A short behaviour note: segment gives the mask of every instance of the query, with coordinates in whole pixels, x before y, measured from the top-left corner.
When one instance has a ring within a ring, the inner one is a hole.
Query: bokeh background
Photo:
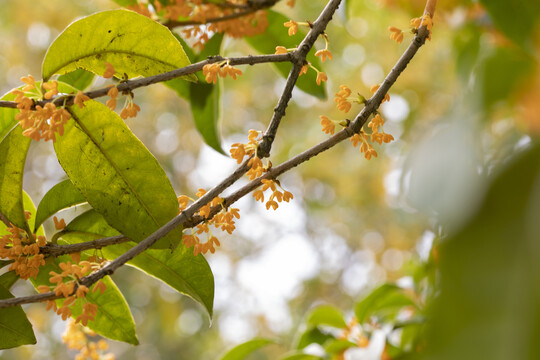
[[[397,141],[376,147],[380,157],[368,161],[347,141],[281,177],[281,185],[294,194],[294,200],[270,212],[249,197],[238,201],[241,217],[234,235],[219,234],[222,246],[214,255],[206,255],[215,277],[215,316],[211,322],[200,305],[133,268],[121,268],[113,277],[126,297],[136,321],[140,345],[136,347],[111,341],[111,349],[119,359],[217,359],[227,348],[258,335],[280,339],[283,345],[273,345],[256,355],[261,359],[273,359],[291,344],[306,312],[316,304],[331,303],[350,316],[353,303],[377,285],[392,280],[405,287],[410,286],[415,268],[428,260],[433,242],[459,230],[477,211],[493,178],[517,154],[530,147],[539,126],[538,48],[532,36],[521,43],[499,29],[500,24],[476,1],[457,0],[440,2],[435,18],[432,40],[423,47],[390,91],[391,101],[382,105],[381,114],[387,121],[384,128]],[[341,7],[327,29],[333,60],[325,63],[328,100],[320,100],[296,89],[275,142],[272,163],[279,163],[327,138],[319,124],[320,114],[335,119],[348,118],[334,107],[333,95],[342,83],[368,98],[370,86],[380,83],[414,36],[406,31],[402,45],[389,40],[388,25],[408,30],[410,18],[422,15],[423,0],[350,0]],[[158,85],[135,91],[135,101],[143,110],[126,123],[158,159],[166,171],[178,195],[194,196],[198,188],[211,188],[235,168],[235,161],[207,147],[194,127],[188,104],[165,86]],[[73,20],[95,12],[120,7],[111,0],[0,1],[0,94],[20,85],[20,77],[30,74],[40,78],[42,57],[55,37]],[[220,80],[223,88],[221,130],[224,150],[236,142],[246,142],[248,129],[264,130],[285,82],[269,64],[241,68],[245,74],[237,80]],[[38,304],[24,306],[36,330],[38,344],[0,352],[1,359],[58,359],[73,356],[60,341],[67,324]],[[50,143],[39,142],[31,145],[23,185],[36,205],[47,190],[65,177]],[[322,1],[297,0],[294,9],[279,1],[274,9],[297,21],[314,20],[326,3]],[[243,40],[225,39],[221,55],[240,56],[255,53]],[[17,296],[33,292],[29,285],[19,281],[13,291]],[[77,207],[64,215],[68,219],[84,211]],[[96,79],[93,87],[103,86],[102,80]],[[357,113],[362,107],[354,105],[351,113]],[[320,39],[316,48],[325,46]]]

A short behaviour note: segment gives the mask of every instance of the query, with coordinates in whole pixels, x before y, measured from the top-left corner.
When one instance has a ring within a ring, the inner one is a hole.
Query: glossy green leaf
[[[335,340],[334,336],[328,333],[322,332],[319,328],[315,327],[316,328],[310,328],[302,333],[299,339],[295,342],[296,344],[295,349],[302,349],[313,343],[324,345],[327,341],[331,340]]]
[[[517,44],[527,50],[532,51],[535,47],[534,43],[540,21],[540,2],[536,1],[515,1],[493,0],[480,0],[491,16],[495,25]]]
[[[124,297],[113,281],[108,276],[102,279],[107,288],[103,294],[99,291],[94,292],[92,287],[85,297],[86,301],[97,305],[98,309],[95,321],[89,321],[87,327],[99,334],[110,339],[126,342],[132,344],[137,345],[138,341],[135,330],[135,324],[128,305]],[[49,272],[54,271],[58,273],[63,272],[59,266],[61,262],[71,261],[70,256],[63,256],[57,258],[52,262],[41,268],[36,279],[31,281],[36,288],[40,285],[52,285],[49,281]],[[75,318],[81,314],[83,302],[77,301],[74,305],[70,306],[72,313],[72,317]],[[57,300],[58,307],[62,305],[63,299]],[[62,244],[67,244],[61,238],[57,243]],[[81,254],[81,260],[86,258],[85,254]]]
[[[75,106],[70,108],[74,119],[70,120],[64,128],[64,136],[58,138],[55,145],[58,160],[75,186],[88,201],[91,206],[102,215],[110,225],[135,242],[140,242],[178,214],[178,205],[175,193],[164,171],[148,149],[139,141],[116,113],[110,111],[106,106],[95,101],[86,101],[83,110]],[[176,246],[181,238],[181,228],[177,228],[156,243],[155,247],[168,248]]]
[[[337,328],[346,328],[347,324],[343,318],[343,315],[341,311],[335,307],[331,305],[321,305],[311,310],[309,314],[307,319],[307,323],[313,326],[325,325],[330,326]]]
[[[412,306],[416,306],[413,300],[404,293],[402,289],[395,285],[391,284],[384,284],[374,290],[362,300],[355,305],[355,314],[360,324],[362,324],[369,320],[370,316],[380,316],[393,318],[403,307]]]
[[[0,308],[0,349],[7,349],[23,345],[32,344],[36,344],[36,339],[32,329],[32,326],[28,320],[21,306],[5,308]],[[4,286],[0,285],[0,299],[4,299],[13,298],[13,295]]]
[[[31,140],[22,135],[22,128],[18,126],[9,132],[9,134],[4,138],[0,144],[0,212],[7,217],[11,223],[22,229],[27,229],[27,224],[24,212],[22,187],[24,167],[27,154]]]
[[[192,298],[203,305],[211,318],[213,313],[214,279],[210,268],[203,255],[193,256],[193,249],[188,249],[183,246],[180,246],[172,252],[168,250],[147,250],[130,261],[129,264],[164,282],[179,292]],[[102,237],[118,235],[116,231],[108,226],[101,216],[94,211],[90,210],[76,218],[66,226],[65,232],[77,232],[80,236],[73,238],[80,241],[84,237],[89,241]],[[124,253],[136,244],[129,242],[103,248],[103,254],[109,259],[113,259]],[[63,236],[67,241],[72,242],[72,238]]]
[[[55,40],[46,53],[42,68],[43,78],[47,81],[53,74],[64,74],[80,68],[90,71],[98,75],[102,75],[106,68],[105,62],[109,62],[113,65],[118,77],[123,77],[125,73],[130,77],[155,75],[191,64],[190,63],[181,45],[167,28],[155,21],[137,13],[125,10],[102,11],[76,21],[67,27]],[[195,80],[195,76],[186,76],[185,79]]]
[[[446,360],[455,359],[465,360],[480,359],[500,360],[507,359],[540,359],[540,353],[540,286],[540,245],[539,241],[540,227],[540,144],[536,143],[507,163],[505,169],[496,176],[478,210],[458,233],[448,237],[438,248],[440,263],[440,292],[428,315],[427,348],[431,350],[425,358]]]
[[[12,270],[0,275],[0,286],[4,287],[4,288],[9,290],[16,282],[19,278],[19,276],[14,272],[16,271]]]
[[[82,69],[78,69],[69,73],[59,76],[58,80],[74,87],[75,89],[83,91],[91,85],[95,77],[93,73]]]
[[[35,228],[39,227],[44,221],[57,212],[63,209],[86,202],[86,200],[69,179],[67,179],[53,186],[44,196],[38,206],[36,218]]]
[[[275,340],[267,339],[255,339],[248,341],[237,346],[232,349],[225,354],[220,360],[242,360],[255,351],[261,348],[270,344],[275,344],[276,342]]]
[[[283,15],[271,10],[267,10],[269,25],[266,31],[262,34],[244,38],[254,49],[263,54],[275,54],[275,46],[283,46],[287,48],[293,48],[297,47],[307,33],[300,28],[295,36],[288,36],[287,28],[282,25],[290,19]],[[306,74],[299,77],[296,83],[297,87],[307,93],[315,96],[321,99],[326,99],[325,85],[322,82],[320,86],[316,84],[316,72],[310,68]],[[292,66],[290,63],[273,63],[279,73],[286,79]],[[308,55],[307,60],[320,71],[324,71],[318,58],[314,56],[315,52],[313,48]]]

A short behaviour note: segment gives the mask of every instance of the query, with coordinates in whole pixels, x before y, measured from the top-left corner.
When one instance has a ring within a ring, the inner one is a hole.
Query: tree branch
[[[40,248],[40,253],[46,256],[58,257],[59,256],[83,251],[93,249],[99,249],[107,246],[114,245],[130,241],[130,239],[122,235],[116,235],[118,236],[109,237],[81,243],[73,244],[62,245],[54,244],[48,244]]]
[[[195,73],[201,70],[205,65],[222,61],[228,60],[230,65],[253,65],[262,63],[285,62],[293,60],[293,54],[288,54],[250,55],[242,57],[227,58],[220,56],[213,56],[203,61],[191,64],[185,67],[173,70],[172,71],[156,75],[122,82],[117,85],[119,92],[128,91],[181,77],[187,75]],[[44,106],[47,102],[52,102],[57,106],[62,106],[65,100],[66,107],[73,105],[74,95],[70,94],[56,97],[50,100],[44,100],[36,101],[35,105]],[[103,88],[87,92],[84,94],[92,99],[108,95],[107,94],[111,87]],[[13,108],[17,108],[17,104],[13,101],[0,100],[0,107]]]
[[[358,132],[369,118],[378,108],[387,92],[407,66],[419,49],[424,44],[429,32],[423,25],[418,31],[414,38],[374,95],[367,101],[365,106],[350,125],[329,138],[283,163],[274,167],[262,176],[252,181],[224,199],[224,206],[229,206],[261,185],[261,180],[274,178],[325,151]],[[249,158],[230,175],[220,183],[192,204],[188,208],[141,242],[93,274],[81,279],[80,283],[89,287],[105,276],[113,274],[117,269],[147,249],[177,226],[184,225],[191,227],[196,225],[196,221],[203,221],[202,217],[195,217],[196,213],[224,190],[238,180],[249,169],[248,164]],[[39,302],[58,298],[62,296],[56,296],[54,292],[49,292],[44,294],[0,300],[0,308],[10,307],[28,303]],[[210,216],[214,215],[222,208],[220,206],[212,209]],[[428,4],[433,4],[433,0],[428,0]]]

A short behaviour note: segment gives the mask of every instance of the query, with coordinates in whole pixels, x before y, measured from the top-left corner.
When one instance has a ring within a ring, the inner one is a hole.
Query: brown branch
[[[351,124],[331,137],[283,163],[273,168],[261,177],[254,180],[224,199],[224,206],[228,206],[258,187],[263,179],[275,178],[298,165],[331,148],[340,142],[360,131],[362,127],[368,119],[379,107],[385,95],[415,55],[419,49],[424,44],[429,32],[425,27],[420,27],[413,40],[387,76],[383,83],[371,98],[366,101],[366,105],[359,113]],[[133,258],[147,249],[160,239],[165,236],[173,229],[181,225],[194,226],[195,214],[205,205],[240,178],[248,170],[247,159],[244,163],[223,181],[200,198],[181,213],[148,237],[119,257],[107,264],[97,272],[81,279],[80,283],[89,287],[103,277],[112,274],[120,267]],[[10,307],[28,303],[38,302],[60,298],[53,291],[43,294],[0,300],[0,308]],[[215,215],[221,208],[221,206],[212,209],[211,215]],[[189,218],[193,220],[188,222]]]
[[[275,107],[273,116],[268,127],[263,136],[263,139],[258,148],[257,156],[261,158],[268,157],[279,126],[282,118],[285,116],[285,111],[292,96],[293,89],[302,67],[306,62],[307,55],[320,35],[323,34],[328,23],[332,19],[333,15],[341,3],[341,0],[331,0],[323,10],[315,22],[311,26],[310,30],[299,46],[297,50],[292,53],[294,58],[293,66],[289,74],[285,88],[280,98],[277,106]]]
[[[61,245],[55,244],[48,244],[40,248],[40,253],[46,256],[58,257],[59,256],[83,251],[93,249],[100,249],[107,246],[114,245],[130,241],[130,239],[122,235],[115,236],[74,244]]]
[[[250,55],[242,57],[226,58],[219,56],[213,56],[203,61],[191,64],[185,67],[173,70],[169,72],[143,78],[125,81],[118,84],[117,87],[120,92],[127,91],[131,91],[135,89],[170,80],[201,71],[205,65],[222,61],[228,60],[230,65],[253,65],[263,63],[283,62],[292,61],[294,55],[290,54],[270,54],[268,55]],[[73,105],[74,95],[70,94],[56,97],[50,100],[44,100],[36,101],[35,105],[43,106],[47,103],[52,102],[57,106],[62,106],[65,100],[66,106]],[[108,95],[107,94],[111,87],[103,88],[87,92],[84,94],[92,99]],[[12,108],[16,108],[17,104],[13,101],[4,101],[0,100],[0,107]]]
[[[11,222],[10,222],[4,214],[0,212],[0,221],[2,221],[8,228],[12,226]]]

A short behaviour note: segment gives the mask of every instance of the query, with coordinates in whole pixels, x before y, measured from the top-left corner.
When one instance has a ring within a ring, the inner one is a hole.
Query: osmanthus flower
[[[389,26],[388,29],[391,33],[389,38],[395,41],[399,44],[400,43],[403,41],[403,31],[400,29],[393,26]]]
[[[275,52],[276,56],[278,54],[287,54],[288,52],[287,48],[286,48],[283,46],[278,46],[274,49],[276,50]]]
[[[271,207],[274,211],[279,207],[278,203],[283,201],[288,202],[293,198],[293,194],[288,191],[284,190],[280,185],[278,180],[268,179],[262,179],[261,181],[262,185],[260,189],[254,191],[253,196],[256,201],[260,201],[264,203],[264,191],[271,189],[272,193],[266,203],[266,208],[268,211]],[[277,189],[280,187],[281,191]]]
[[[111,99],[107,100],[106,105],[108,107],[113,111],[115,110],[117,104],[117,100],[116,99],[119,93],[118,89],[116,86],[112,86],[108,91],[107,94],[110,98]]]
[[[317,85],[320,85],[322,81],[323,82],[327,81],[327,75],[323,72],[318,71],[317,74],[316,81]]]
[[[321,122],[323,132],[324,132],[328,134],[333,135],[335,131],[335,125],[334,121],[330,120],[328,117],[324,116],[320,116],[321,120],[320,124]]]
[[[340,85],[340,91],[335,94],[335,96],[334,100],[337,104],[337,109],[346,113],[350,110],[352,105],[350,101],[349,97],[351,94],[351,90],[345,85]]]
[[[42,85],[44,89],[48,90],[44,95],[44,99],[50,100],[49,99],[58,94],[58,85],[57,81],[53,80],[48,82],[47,82]]]
[[[103,74],[103,77],[106,78],[112,78],[116,72],[113,66],[113,65],[108,62],[106,62],[105,65],[106,65],[106,69]]]
[[[295,35],[297,33],[298,29],[298,23],[293,20],[289,20],[289,21],[284,23],[284,26],[288,28],[288,35],[291,36]]]
[[[315,56],[320,56],[322,62],[325,62],[327,58],[331,60],[333,59],[331,52],[326,48],[324,49],[318,50],[315,54]]]
[[[303,65],[300,71],[299,76],[300,76],[307,73],[308,69],[309,68],[307,64],[305,65]]]
[[[84,106],[84,101],[87,101],[91,99],[81,91],[78,91],[74,99],[74,104],[78,105],[78,106],[81,110]]]

